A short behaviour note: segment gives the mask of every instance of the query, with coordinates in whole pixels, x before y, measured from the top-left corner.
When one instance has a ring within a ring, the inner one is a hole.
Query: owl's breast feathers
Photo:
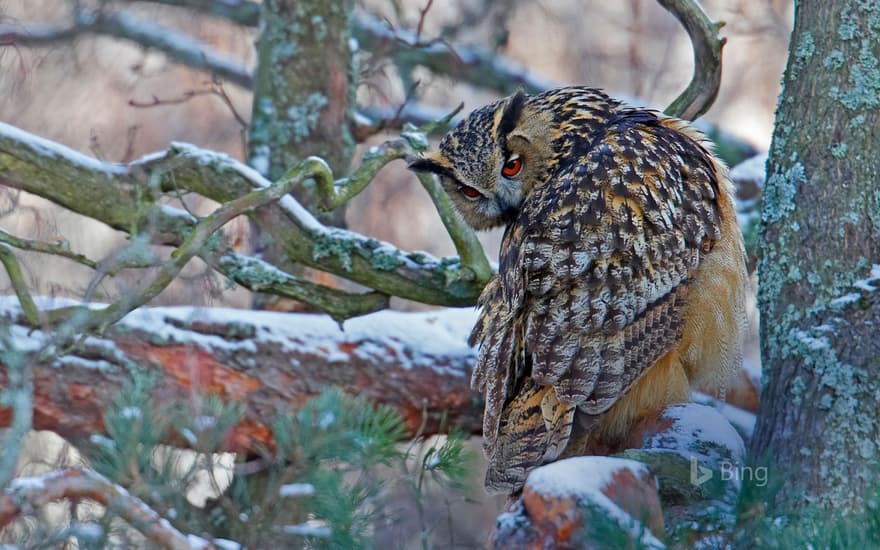
[[[486,486],[499,491],[519,489],[529,469],[558,457],[568,443],[574,414],[598,418],[615,404],[652,365],[680,341],[689,281],[720,236],[719,188],[720,169],[704,145],[702,135],[683,122],[648,111],[625,108],[607,101],[593,113],[582,106],[562,115],[550,180],[536,186],[524,201],[518,217],[506,230],[502,243],[499,274],[486,288],[480,300],[483,311],[470,339],[481,349],[473,383],[485,393],[484,446],[491,461]]]

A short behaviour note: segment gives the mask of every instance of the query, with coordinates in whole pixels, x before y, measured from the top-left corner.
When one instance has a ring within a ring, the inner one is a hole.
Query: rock
[[[646,466],[635,461],[614,457],[585,456],[566,459],[533,470],[528,477],[521,497],[514,503],[509,511],[499,517],[493,543],[495,548],[514,548],[533,549],[556,548],[614,548],[629,547],[637,539],[645,548],[664,548],[657,538],[663,536],[663,517],[655,479]]]
[[[745,459],[745,446],[742,438],[722,413],[712,407],[693,403],[670,406],[655,418],[643,421],[633,436],[642,442],[621,454],[647,464],[658,477],[660,494],[664,501],[685,502],[730,496],[737,496],[740,486],[740,478],[737,474],[741,469]]]

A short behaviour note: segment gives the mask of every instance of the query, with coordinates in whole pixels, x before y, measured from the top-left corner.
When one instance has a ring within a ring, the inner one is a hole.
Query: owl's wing
[[[481,343],[479,364],[473,380],[485,392],[484,445],[496,469],[505,469],[504,460],[527,470],[559,455],[570,433],[570,421],[560,449],[559,435],[542,408],[521,397],[521,392],[552,392],[565,411],[576,408],[592,416],[606,412],[662,356],[676,345],[681,336],[688,278],[721,234],[717,207],[718,175],[709,153],[691,136],[700,137],[681,122],[634,110],[623,112],[582,156],[569,160],[545,186],[535,190],[524,204],[518,221],[509,227],[502,245],[499,279],[487,289],[482,301],[487,306],[471,338]],[[532,421],[518,421],[523,430],[511,430],[511,419],[527,415]]]

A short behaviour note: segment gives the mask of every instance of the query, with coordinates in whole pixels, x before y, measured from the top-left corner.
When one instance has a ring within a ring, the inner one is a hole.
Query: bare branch
[[[474,86],[491,89],[504,93],[511,93],[521,88],[530,93],[535,93],[553,87],[553,83],[541,79],[522,67],[505,58],[481,49],[457,47],[454,50],[447,45],[434,40],[423,46],[416,34],[410,31],[389,29],[386,23],[376,17],[368,15],[359,15],[353,19],[352,31],[362,47],[375,53],[389,55],[399,66],[422,66],[436,73],[450,75],[467,81]]]
[[[216,549],[216,545],[199,537],[183,534],[142,501],[101,475],[81,467],[72,467],[61,470],[57,470],[43,476],[14,479],[0,500],[0,529],[18,517],[31,514],[52,502],[68,499],[89,499],[101,504],[141,533],[153,544],[171,550]]]
[[[180,247],[173,252],[170,260],[163,263],[150,282],[144,285],[140,291],[129,293],[121,300],[100,310],[89,309],[87,317],[71,326],[61,328],[70,332],[88,332],[92,330],[103,331],[110,325],[118,321],[131,311],[148,303],[170,284],[179,274],[188,262],[203,251],[209,238],[229,221],[241,215],[252,212],[262,206],[280,199],[292,189],[317,173],[323,173],[330,170],[323,161],[315,157],[310,157],[291,170],[285,179],[268,187],[258,189],[225,204],[197,223],[189,232]],[[65,312],[62,316],[54,315],[52,320],[67,321],[72,317]],[[78,307],[73,313],[75,314],[83,309]]]
[[[0,262],[4,267],[25,314],[27,318],[32,324],[37,325],[41,322],[41,315],[30,293],[24,280],[24,276],[17,258],[7,246],[0,244]]]
[[[665,110],[666,114],[689,120],[695,120],[709,109],[717,96],[720,85],[722,64],[722,49],[727,39],[718,37],[718,32],[724,23],[712,22],[696,0],[658,0],[659,4],[676,17],[688,33],[694,49],[694,74],[688,86]]]
[[[41,46],[65,42],[85,34],[95,34],[115,37],[136,43],[145,48],[160,51],[176,61],[193,68],[208,71],[217,76],[246,88],[253,86],[253,75],[236,61],[223,56],[195,39],[165,27],[141,20],[123,12],[105,9],[93,10],[81,9],[72,25],[62,26],[0,24],[0,45]]]
[[[94,269],[97,267],[97,263],[84,255],[76,253],[70,250],[69,245],[66,241],[51,243],[17,237],[6,232],[0,229],[0,242],[22,250],[50,254],[66,258],[85,266]]]
[[[363,190],[375,177],[379,170],[393,160],[413,156],[417,150],[423,150],[427,145],[427,140],[424,134],[414,131],[403,133],[408,139],[400,138],[386,142],[367,151],[360,166],[350,177],[334,182],[330,173],[326,174],[324,178],[316,178],[316,185],[325,208],[332,209],[344,204]],[[478,281],[487,282],[493,273],[484,251],[472,228],[463,222],[461,218],[456,214],[449,198],[440,186],[432,174],[419,174],[418,178],[428,193],[438,213],[460,256],[462,267],[471,271]],[[452,118],[454,112],[446,118]]]
[[[244,26],[258,26],[260,14],[260,4],[247,0],[124,0],[129,3],[150,3],[187,8],[206,14],[224,18]]]

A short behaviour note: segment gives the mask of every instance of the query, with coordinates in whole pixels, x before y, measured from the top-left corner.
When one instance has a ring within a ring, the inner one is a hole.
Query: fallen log
[[[103,431],[105,413],[135,369],[159,375],[151,395],[158,407],[182,399],[199,400],[208,394],[243,403],[246,412],[241,422],[232,430],[223,446],[226,451],[247,452],[273,448],[270,424],[279,412],[296,409],[327,386],[335,386],[398,410],[411,434],[429,435],[455,429],[474,434],[480,433],[482,408],[481,397],[470,389],[470,374],[476,354],[465,342],[476,316],[473,309],[449,309],[416,313],[385,311],[347,321],[341,326],[325,315],[283,313],[217,308],[159,307],[137,309],[99,336],[91,336],[63,354],[32,361],[34,382],[33,429],[54,431],[75,445]],[[51,333],[29,327],[14,296],[0,298],[0,325],[7,326],[12,346],[31,357],[50,341]],[[43,310],[75,304],[71,301],[42,299],[38,304]],[[9,426],[12,410],[0,407],[0,427]],[[0,390],[8,387],[7,368],[0,368]]]

